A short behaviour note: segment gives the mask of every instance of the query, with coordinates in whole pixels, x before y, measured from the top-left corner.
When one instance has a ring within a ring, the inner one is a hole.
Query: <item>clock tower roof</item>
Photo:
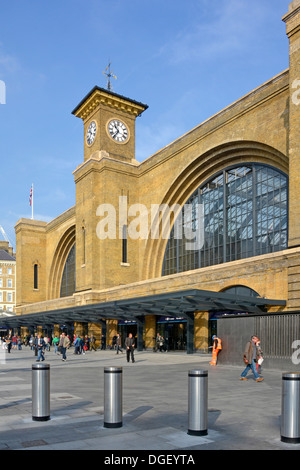
[[[148,105],[142,103],[131,99],[106,89],[96,86],[81,100],[81,101],[72,112],[72,114],[85,120],[94,110],[99,104],[103,104],[113,108],[121,110],[136,117],[142,114],[148,107]]]

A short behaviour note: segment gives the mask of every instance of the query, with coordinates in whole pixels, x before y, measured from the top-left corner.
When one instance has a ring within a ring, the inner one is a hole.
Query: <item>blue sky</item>
[[[288,10],[289,0],[53,0],[11,0],[1,4],[0,53],[0,78],[6,85],[6,104],[0,104],[0,156],[1,192],[0,221],[15,249],[14,225],[21,217],[30,218],[29,194],[32,182],[34,186],[34,219],[49,221],[75,204],[75,186],[72,173],[83,160],[83,122],[70,113],[95,85],[107,87],[103,71],[110,60],[117,79],[112,82],[115,93],[146,103],[149,107],[136,122],[136,158],[141,162],[186,132],[288,67],[288,42],[282,17]]]

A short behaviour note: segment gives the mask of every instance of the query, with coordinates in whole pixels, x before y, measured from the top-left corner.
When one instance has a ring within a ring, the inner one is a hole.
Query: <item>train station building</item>
[[[74,119],[81,119],[83,126],[83,161],[73,172],[76,194],[74,206],[50,222],[20,218],[16,225],[17,295],[17,316],[1,321],[14,328],[52,328],[52,332],[66,327],[78,334],[94,334],[99,342],[102,334],[109,345],[118,331],[124,339],[130,330],[136,336],[138,348],[152,348],[157,331],[166,338],[170,350],[178,350],[208,352],[212,334],[216,332],[223,338],[223,360],[232,360],[232,353],[241,347],[240,342],[254,333],[260,336],[266,357],[276,360],[290,360],[293,341],[300,338],[300,0],[293,0],[283,18],[289,42],[289,67],[151,156],[139,163],[135,158],[135,120],[147,110],[147,104],[95,86],[73,110]]]

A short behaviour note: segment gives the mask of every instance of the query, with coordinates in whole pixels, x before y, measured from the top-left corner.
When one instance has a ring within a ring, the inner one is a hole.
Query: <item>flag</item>
[[[31,187],[30,195],[29,199],[29,203],[31,207],[32,201],[33,191],[33,187]]]

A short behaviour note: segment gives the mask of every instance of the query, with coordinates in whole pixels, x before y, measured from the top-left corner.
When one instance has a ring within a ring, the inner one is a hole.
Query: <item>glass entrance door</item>
[[[131,323],[129,322],[126,324],[120,322],[120,323],[118,326],[118,333],[120,334],[121,340],[121,347],[124,348],[125,346],[125,340],[127,336],[128,338],[129,333],[132,333],[133,339],[134,337],[136,342],[135,346],[137,347],[137,327],[136,323]]]
[[[186,322],[157,322],[157,331],[165,340],[164,344],[166,349],[171,351],[182,350],[186,350],[187,336],[187,331]]]

